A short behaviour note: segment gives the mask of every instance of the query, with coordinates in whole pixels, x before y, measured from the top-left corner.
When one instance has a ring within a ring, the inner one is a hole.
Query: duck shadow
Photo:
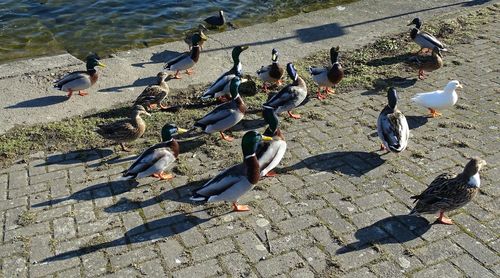
[[[82,150],[71,151],[67,153],[52,155],[47,157],[46,162],[41,164],[37,164],[35,167],[41,167],[51,165],[65,165],[72,164],[80,162],[91,162],[106,157],[110,156],[114,152],[109,149],[86,149]]]
[[[267,125],[263,119],[243,119],[243,120],[239,122],[236,126],[232,127],[230,130],[234,132],[238,131],[242,131],[255,130],[265,126]]]
[[[54,105],[68,100],[69,98],[66,96],[56,95],[54,96],[47,96],[33,99],[20,102],[14,105],[4,107],[6,108],[4,109],[23,108],[27,108],[44,107]]]
[[[369,226],[357,230],[354,235],[358,241],[346,245],[337,250],[335,254],[342,254],[365,249],[371,247],[376,244],[380,245],[387,244],[408,242],[417,238],[424,234],[431,228],[431,224],[424,218],[415,216],[405,215],[400,215],[396,216],[392,216],[378,221]]]
[[[152,77],[140,78],[133,82],[132,84],[128,85],[113,87],[98,90],[100,91],[98,92],[120,92],[124,90],[125,89],[147,86],[153,84],[157,84],[157,77],[156,76]]]
[[[373,81],[373,86],[374,88],[361,93],[361,95],[375,95],[386,94],[386,89],[389,87],[402,88],[400,89],[412,87],[417,83],[417,78],[410,78],[398,76],[394,76],[389,78],[378,78]]]
[[[104,209],[105,212],[110,213],[115,213],[124,212],[137,209],[151,206],[160,203],[165,200],[169,200],[186,203],[192,204],[197,203],[190,200],[189,198],[192,194],[193,191],[209,181],[209,179],[201,179],[203,180],[193,181],[181,186],[173,188],[162,193],[149,199],[141,201],[132,201],[125,197],[121,198],[117,203],[108,207]]]
[[[278,170],[280,173],[284,173],[299,169],[306,168],[321,172],[340,172],[346,175],[359,177],[372,170],[382,165],[386,161],[381,158],[379,154],[373,152],[345,151],[340,152],[335,152],[325,153],[309,157],[293,165],[282,168]]]
[[[150,61],[146,62],[138,63],[131,64],[131,66],[144,68],[144,65],[150,64],[165,63],[171,59],[172,59],[180,55],[185,53],[186,52],[180,53],[182,52],[167,50],[163,50],[165,51],[155,53],[150,57]]]
[[[89,254],[103,249],[138,243],[157,240],[171,237],[189,230],[211,219],[210,217],[206,218],[202,218],[186,213],[180,213],[164,218],[151,221],[128,230],[122,237],[108,242],[100,243],[82,247],[78,249],[61,253],[57,255],[47,258],[39,263],[45,263],[64,260]],[[170,226],[176,224],[174,228],[170,228]]]
[[[428,122],[428,117],[424,116],[406,116],[409,128],[412,130],[412,129],[416,129],[424,125]]]
[[[481,5],[489,2],[492,0],[471,0],[473,1],[469,1],[463,4],[462,6],[466,7],[470,7],[478,5]]]
[[[109,197],[121,194],[130,190],[136,187],[139,183],[135,181],[122,181],[121,180],[117,181],[105,182],[90,186],[80,190],[74,193],[69,196],[45,201],[37,204],[32,205],[33,208],[58,204],[59,203],[70,200],[85,201],[92,200]]]
[[[393,56],[384,57],[371,60],[366,63],[369,66],[384,66],[402,63],[407,63],[413,55],[414,54],[408,53],[404,53],[406,54],[401,54]]]

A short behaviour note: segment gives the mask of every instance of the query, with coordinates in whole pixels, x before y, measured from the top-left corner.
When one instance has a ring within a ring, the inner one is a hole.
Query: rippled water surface
[[[97,52],[101,57],[119,50],[150,46],[181,38],[185,32],[194,28],[205,18],[215,14],[221,9],[225,11],[226,19],[238,26],[243,26],[284,17],[341,4],[352,2],[354,0],[325,0],[321,1],[303,0],[266,1],[262,0],[225,0],[209,1],[155,0],[44,0],[35,1],[23,0],[0,0],[0,63],[16,59],[68,52],[80,58],[84,57],[90,52]]]

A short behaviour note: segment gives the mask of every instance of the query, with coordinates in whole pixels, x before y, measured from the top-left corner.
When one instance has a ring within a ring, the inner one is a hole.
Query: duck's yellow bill
[[[103,68],[107,66],[106,65],[100,62],[98,62],[98,66],[103,67]]]
[[[459,88],[463,88],[462,84],[458,84],[457,87]]]
[[[272,137],[266,136],[263,135],[262,138],[263,141],[271,141],[274,139]]]
[[[242,46],[241,49],[244,50],[248,49],[250,47],[248,46]]]
[[[178,129],[177,133],[180,134],[186,133],[188,130],[187,129],[179,128]]]

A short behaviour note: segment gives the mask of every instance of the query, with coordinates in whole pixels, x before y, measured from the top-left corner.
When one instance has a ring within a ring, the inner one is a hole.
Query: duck
[[[268,91],[267,84],[268,83],[276,83],[279,85],[283,84],[281,79],[283,76],[285,71],[283,67],[278,63],[279,53],[277,49],[273,48],[272,51],[272,64],[267,66],[263,66],[256,72],[258,76],[263,82],[263,89],[266,93]]]
[[[287,148],[287,144],[283,135],[279,127],[279,119],[277,113],[272,109],[263,109],[263,117],[268,126],[262,135],[273,138],[273,141],[263,141],[260,145],[256,152],[257,157],[261,171],[260,172],[261,177],[275,177],[277,174],[273,169],[280,163],[284,156]]]
[[[457,103],[458,97],[456,90],[458,88],[463,88],[463,87],[458,80],[452,80],[445,86],[444,90],[439,90],[431,92],[421,93],[416,94],[411,100],[417,104],[426,108],[429,109],[432,118],[443,115],[436,110],[438,109],[443,109],[451,107]]]
[[[185,133],[187,130],[178,127],[172,124],[167,124],[162,127],[161,134],[162,142],[155,144],[144,151],[125,172],[122,177],[121,180],[138,179],[145,177],[152,176],[157,178],[160,180],[170,180],[174,178],[174,174],[168,174],[164,173],[165,169],[173,163],[177,158],[179,154],[179,144],[172,136]]]
[[[159,72],[157,75],[157,84],[147,86],[143,91],[137,98],[134,103],[134,105],[141,105],[146,107],[150,110],[158,106],[163,109],[167,109],[168,107],[163,105],[162,102],[167,96],[170,90],[168,84],[167,86],[167,81],[174,79],[174,74],[168,74],[164,72]]]
[[[420,30],[422,23],[421,19],[417,17],[412,20],[407,26],[414,25],[416,26],[410,31],[410,36],[413,41],[418,44],[422,48],[416,53],[420,53],[424,50],[431,50],[435,47],[437,47],[442,51],[447,51],[446,46],[436,38],[432,35],[424,31]]]
[[[72,72],[66,75],[60,79],[54,82],[54,88],[61,91],[68,92],[67,96],[69,99],[72,95],[76,90],[80,96],[85,96],[89,94],[84,91],[92,86],[97,82],[98,78],[98,74],[95,68],[97,66],[103,68],[107,66],[99,61],[96,55],[89,55],[86,59],[86,71],[80,71]]]
[[[208,31],[208,30],[203,24],[199,24],[197,30],[193,31],[187,33],[184,39],[184,42],[188,45],[189,49],[189,51],[191,51],[193,43],[192,42],[192,38],[194,34],[199,34],[201,38],[201,39],[198,44],[199,45],[201,50],[203,50],[203,45],[206,40],[207,42],[208,37],[203,33]]]
[[[199,202],[203,201],[208,203],[222,201],[232,202],[233,211],[249,211],[248,205],[238,205],[238,199],[253,188],[261,178],[259,163],[256,154],[259,144],[263,141],[270,141],[274,139],[254,131],[247,131],[244,135],[242,139],[241,145],[244,159],[242,163],[233,166],[224,170],[205,184],[199,189],[195,191],[190,200]]]
[[[202,129],[206,133],[220,132],[222,139],[231,142],[235,139],[234,138],[224,134],[224,131],[234,126],[242,120],[245,114],[247,107],[239,94],[238,90],[240,83],[240,78],[236,76],[230,81],[230,91],[232,99],[231,101],[219,105],[213,110],[195,123],[193,127]]]
[[[223,26],[226,22],[223,10],[220,10],[218,14],[218,15],[211,16],[203,20],[210,26],[213,27],[218,27],[216,28]]]
[[[231,80],[237,76],[242,77],[242,65],[240,61],[240,54],[248,48],[248,46],[235,46],[232,51],[232,55],[233,65],[231,69],[224,73],[214,82],[210,86],[202,95],[201,98],[202,100],[206,100],[210,98],[218,98],[222,101],[228,101],[230,96],[229,86],[231,82]]]
[[[114,141],[120,144],[123,151],[129,151],[129,149],[125,147],[124,143],[133,141],[141,137],[144,133],[146,128],[146,124],[140,115],[144,115],[151,116],[145,109],[142,105],[135,105],[132,110],[130,119],[121,120],[111,123],[98,126],[97,133],[106,139]]]
[[[292,114],[290,111],[300,105],[304,101],[307,96],[307,87],[305,82],[297,73],[296,69],[292,63],[288,63],[286,68],[288,76],[294,81],[290,84],[289,84],[283,88],[275,95],[270,98],[267,102],[263,104],[263,108],[270,108],[275,110],[277,114],[279,114],[284,111],[287,111],[290,117],[295,119],[299,119],[302,117],[297,114]]]
[[[414,67],[418,68],[419,72],[418,73],[418,77],[421,81],[425,79],[425,71],[430,72],[431,72],[438,69],[442,67],[444,63],[443,62],[441,50],[437,47],[434,47],[432,51],[432,55],[431,56],[427,55],[421,55],[414,57],[411,58],[412,64]]]
[[[472,158],[466,165],[462,173],[458,174],[444,173],[436,177],[428,187],[421,194],[410,197],[416,203],[413,209],[411,210],[410,215],[431,214],[440,213],[436,221],[438,223],[452,225],[453,221],[445,216],[445,213],[462,207],[469,203],[480,190],[480,171],[482,167],[486,165],[485,161],[479,158]]]
[[[201,50],[200,49],[199,43],[202,39],[199,33],[192,36],[192,48],[190,53],[185,53],[169,61],[165,64],[164,69],[171,70],[176,72],[174,76],[175,79],[182,79],[179,75],[179,71],[185,70],[188,75],[194,74],[193,73],[192,67],[198,62],[200,55]]]
[[[388,103],[380,113],[377,120],[377,132],[379,137],[382,142],[381,146],[381,150],[386,150],[392,152],[399,153],[406,149],[409,137],[409,127],[405,116],[401,113],[397,107],[397,93],[394,87],[388,89],[387,95]]]
[[[330,57],[332,65],[332,68],[322,67],[310,67],[309,71],[315,83],[318,85],[317,98],[321,100],[325,99],[327,97],[320,93],[321,87],[325,87],[325,92],[329,94],[335,92],[333,88],[330,91],[330,87],[333,87],[337,84],[343,79],[344,75],[344,71],[339,61],[339,47],[332,47],[330,50]]]

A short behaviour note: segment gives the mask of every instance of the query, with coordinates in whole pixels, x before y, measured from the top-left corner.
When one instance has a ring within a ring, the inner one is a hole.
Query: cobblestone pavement
[[[401,155],[381,154],[375,131],[376,118],[385,101],[385,93],[356,92],[333,96],[322,104],[315,99],[299,110],[305,117],[299,121],[284,121],[284,132],[290,147],[278,177],[266,179],[240,201],[253,207],[249,213],[230,213],[227,205],[202,206],[187,202],[188,193],[220,170],[222,164],[193,149],[180,155],[180,164],[189,175],[178,175],[171,183],[145,178],[137,183],[117,182],[116,178],[131,162],[131,157],[114,158],[111,149],[87,150],[69,153],[39,153],[0,171],[1,269],[4,277],[77,277],[81,276],[132,277],[137,276],[172,277],[329,277],[496,277],[500,276],[499,203],[499,121],[498,20],[493,24],[482,26],[482,36],[470,44],[454,45],[445,57],[446,67],[409,87],[400,89],[401,109],[407,116],[412,129],[409,148]],[[433,178],[444,171],[460,171],[471,156],[480,156],[489,163],[482,173],[481,193],[466,207],[450,214],[456,225],[431,225],[436,217],[418,218],[406,216],[412,204],[409,197],[423,190]],[[415,93],[441,88],[451,79],[458,79],[464,84],[457,106],[443,112],[443,117],[426,119],[424,109],[411,105],[408,100]],[[230,144],[238,160],[240,156],[238,142]]]

